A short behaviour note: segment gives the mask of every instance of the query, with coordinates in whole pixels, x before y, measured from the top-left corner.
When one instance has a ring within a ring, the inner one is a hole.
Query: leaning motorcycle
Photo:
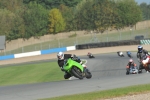
[[[127,54],[129,58],[133,58],[131,54],[131,53],[126,52],[126,54]]]
[[[95,58],[95,56],[91,54],[86,55],[90,58]]]
[[[149,72],[150,72],[150,56],[148,56],[149,60],[148,63],[144,63],[144,61],[142,59],[139,66],[139,73],[143,72],[142,71],[142,69],[144,69]]]
[[[117,52],[118,56],[123,57],[124,57],[124,56],[123,52],[119,52],[121,51]]]
[[[85,68],[79,63],[75,61],[70,58],[64,61],[64,66],[63,67],[64,71],[68,72],[69,73],[73,76],[77,78],[82,79],[85,77],[88,79],[90,79],[92,76],[91,72],[85,67]]]
[[[138,68],[133,66],[130,67],[132,68],[127,68],[126,71],[127,69],[126,75],[133,74],[138,74]]]

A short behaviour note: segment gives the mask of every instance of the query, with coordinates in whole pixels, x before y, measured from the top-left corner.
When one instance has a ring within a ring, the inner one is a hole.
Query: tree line
[[[137,23],[137,22],[150,19],[150,5],[143,3],[139,5],[133,0],[0,0],[0,16],[1,20],[0,25],[0,35],[5,35],[7,40],[9,41],[20,38],[28,39],[32,37],[38,38],[46,34],[56,34],[60,32],[68,31],[81,30],[96,30],[100,32],[105,32],[108,28],[117,29],[117,30],[123,28],[127,26],[131,26],[131,27]]]

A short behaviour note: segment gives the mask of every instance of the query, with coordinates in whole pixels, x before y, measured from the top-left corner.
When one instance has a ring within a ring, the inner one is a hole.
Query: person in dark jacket
[[[89,52],[88,52],[87,56],[90,58],[95,58],[93,54]]]
[[[57,55],[58,60],[58,64],[61,70],[64,71],[63,69],[64,61],[65,59],[69,59],[69,58],[73,59],[73,60],[78,62],[79,63],[83,66],[84,66],[82,63],[81,59],[76,56],[77,55],[71,54],[65,54],[62,52],[58,52]],[[69,73],[65,72],[64,78],[67,79],[71,77],[71,75]]]
[[[138,46],[137,57],[138,58],[141,60],[143,55],[149,55],[147,50],[143,49],[143,47],[142,46]]]
[[[129,59],[129,61],[126,67],[127,72],[126,73],[127,75],[131,72],[132,68],[136,67],[134,68],[138,69],[136,64],[134,63],[133,59]]]
[[[128,57],[132,58],[131,52],[129,51],[125,52],[127,53]]]

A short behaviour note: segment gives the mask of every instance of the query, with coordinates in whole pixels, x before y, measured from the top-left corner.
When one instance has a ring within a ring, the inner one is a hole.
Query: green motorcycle
[[[84,67],[79,63],[75,61],[70,58],[64,61],[64,66],[63,67],[64,71],[68,72],[69,73],[73,76],[77,78],[82,79],[85,77],[88,79],[90,79],[92,76],[91,72],[85,67]]]

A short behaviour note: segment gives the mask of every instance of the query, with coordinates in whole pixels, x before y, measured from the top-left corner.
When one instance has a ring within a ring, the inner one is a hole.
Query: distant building
[[[5,40],[6,42],[6,37],[4,36],[0,36],[0,50],[4,50],[6,47],[6,43]]]

